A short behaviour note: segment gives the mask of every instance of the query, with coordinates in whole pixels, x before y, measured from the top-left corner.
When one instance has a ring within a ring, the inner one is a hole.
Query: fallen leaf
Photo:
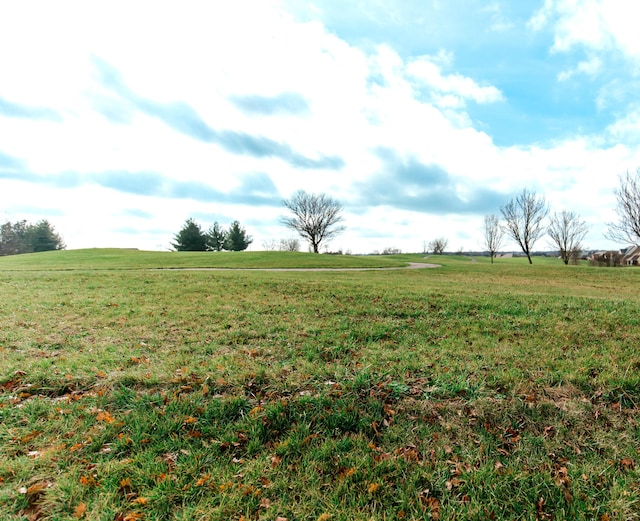
[[[440,502],[437,498],[433,497],[426,498],[426,503],[430,510],[432,519],[436,520],[440,520]]]
[[[267,498],[262,498],[261,502],[260,503],[260,507],[266,509],[270,507],[271,503],[271,501]]]
[[[458,478],[455,477],[450,480],[449,480],[445,483],[447,490],[451,491],[454,488],[456,488],[460,486],[464,482]]]
[[[105,411],[100,411],[96,416],[96,420],[99,421],[103,421],[107,423],[111,423],[116,422],[114,418],[109,412]]]
[[[633,469],[635,468],[635,464],[633,460],[629,458],[625,458],[620,461],[620,465],[626,470]]]
[[[73,517],[77,519],[83,517],[86,512],[87,508],[85,503],[80,503],[74,508]]]
[[[38,495],[44,492],[44,491],[52,486],[52,483],[48,481],[41,481],[26,488],[25,493],[28,495]]]
[[[370,494],[374,494],[375,493],[379,490],[380,486],[380,484],[378,483],[370,483],[368,487],[368,491]]]
[[[34,430],[20,439],[21,443],[25,444],[31,441],[35,438],[41,434],[41,431],[36,431]]]
[[[199,487],[204,485],[210,478],[211,476],[208,474],[201,477],[201,478],[196,481],[195,486]]]
[[[317,521],[327,521],[331,518],[331,514],[326,513],[322,513],[318,518]]]
[[[132,501],[132,503],[141,505],[145,505],[148,503],[148,499],[144,497],[139,497]]]

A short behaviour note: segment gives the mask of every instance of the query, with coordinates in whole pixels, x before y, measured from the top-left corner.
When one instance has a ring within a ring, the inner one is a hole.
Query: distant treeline
[[[25,220],[13,222],[8,221],[0,226],[0,256],[56,250],[64,249],[66,246],[61,236],[57,233],[52,225],[46,220],[42,220],[35,223],[29,223]]]

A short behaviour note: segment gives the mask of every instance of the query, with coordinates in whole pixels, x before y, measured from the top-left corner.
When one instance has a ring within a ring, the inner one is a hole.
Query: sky
[[[254,239],[250,250],[262,250],[268,242],[295,236],[279,222],[286,213],[281,202],[298,190],[326,194],[342,203],[345,231],[328,245],[329,250],[364,254],[390,247],[417,253],[432,239],[445,237],[450,251],[483,250],[482,220],[526,189],[544,197],[552,211],[573,210],[588,224],[585,248],[624,247],[606,240],[607,223],[616,220],[614,191],[622,174],[640,168],[640,40],[637,36],[638,3],[633,0],[299,0],[67,1],[0,0],[0,219],[6,221],[48,219],[70,248],[113,247],[167,250],[188,217],[207,229],[214,221],[226,226],[237,219]],[[540,239],[534,249],[551,249],[548,239]],[[506,242],[503,249],[517,249],[514,243]]]

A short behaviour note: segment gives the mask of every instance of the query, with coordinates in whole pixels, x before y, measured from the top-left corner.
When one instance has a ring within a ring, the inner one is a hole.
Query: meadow
[[[628,520],[640,518],[639,420],[640,390],[640,270],[565,266],[557,259],[499,259],[492,265],[485,259],[446,256],[424,260],[422,256],[360,257],[275,253],[175,254],[114,250],[84,250],[0,258],[0,520],[30,520],[289,520]],[[259,271],[246,268],[301,267],[398,267],[410,262],[438,262],[438,269],[350,271]],[[159,267],[245,267],[241,270],[179,270]]]

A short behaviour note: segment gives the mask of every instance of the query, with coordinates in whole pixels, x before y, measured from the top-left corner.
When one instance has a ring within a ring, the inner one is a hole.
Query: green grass
[[[1,519],[182,520],[270,520],[517,519],[626,520],[640,517],[639,435],[640,371],[640,270],[600,269],[518,259],[470,262],[469,258],[439,257],[440,269],[349,272],[314,272],[109,270],[93,257],[94,270],[52,257],[21,272],[0,263],[0,508]],[[129,258],[120,251],[117,268],[158,266],[156,261]],[[396,262],[409,262],[414,257],[398,256]]]
[[[0,271],[9,270],[51,270],[79,270],[86,269],[95,270],[173,268],[236,268],[240,269],[273,268],[356,268],[395,267],[405,266],[407,262],[386,256],[319,255],[310,253],[270,252],[158,252],[120,249],[85,249],[81,250],[57,251],[0,257]]]

